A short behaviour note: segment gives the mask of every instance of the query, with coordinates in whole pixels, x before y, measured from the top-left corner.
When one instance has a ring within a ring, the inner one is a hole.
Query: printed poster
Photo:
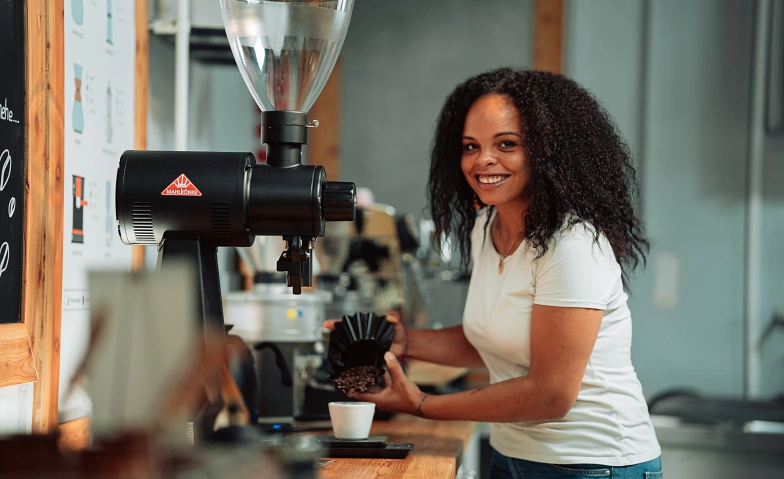
[[[86,348],[90,331],[88,276],[90,270],[130,270],[132,248],[120,242],[115,217],[115,180],[120,157],[123,151],[134,148],[135,136],[135,2],[131,0],[65,0],[64,36],[65,82],[65,144],[64,233],[60,395],[69,382]]]

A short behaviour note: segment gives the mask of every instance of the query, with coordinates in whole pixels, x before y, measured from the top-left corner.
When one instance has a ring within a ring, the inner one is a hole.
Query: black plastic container
[[[347,369],[362,366],[373,366],[379,370],[379,378],[386,372],[384,355],[391,347],[395,334],[395,324],[387,321],[386,316],[380,316],[373,313],[358,313],[352,315],[344,315],[342,321],[335,324],[335,328],[330,335],[326,369],[332,379],[336,378]]]

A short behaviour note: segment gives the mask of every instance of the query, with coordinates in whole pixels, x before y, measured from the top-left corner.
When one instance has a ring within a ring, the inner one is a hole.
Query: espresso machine
[[[285,239],[285,248],[276,263],[277,272],[286,273],[283,289],[290,288],[296,296],[312,284],[314,243],[324,235],[327,221],[354,221],[356,209],[356,188],[352,182],[327,181],[323,166],[302,164],[302,146],[306,144],[309,130],[318,126],[317,120],[308,121],[308,111],[323,88],[336,62],[345,39],[353,7],[353,0],[220,0],[222,17],[232,52],[247,87],[261,110],[261,142],[267,145],[266,164],[259,164],[250,152],[128,151],[121,156],[116,185],[116,214],[120,237],[126,245],[158,245],[158,266],[164,268],[184,260],[195,266],[200,327],[224,330],[224,314],[218,275],[216,247],[246,247],[253,244],[256,236],[276,236]],[[296,337],[302,330],[286,328],[285,319],[278,334],[294,341],[313,342],[314,337]],[[311,327],[306,334],[315,335]],[[279,287],[274,294],[283,294]]]
[[[238,253],[254,275],[254,284],[251,290],[231,292],[223,296],[226,325],[231,325],[231,334],[238,336],[245,342],[253,357],[255,384],[259,386],[252,404],[246,404],[252,413],[257,413],[260,424],[276,423],[291,418],[302,420],[312,419],[304,409],[304,395],[321,363],[325,353],[325,331],[323,327],[328,305],[332,300],[332,293],[318,288],[308,288],[295,297],[288,290],[284,276],[271,272],[275,268],[274,261],[262,261],[268,256],[265,251],[269,238],[262,238],[249,248],[237,248]],[[327,386],[333,389],[331,380]]]

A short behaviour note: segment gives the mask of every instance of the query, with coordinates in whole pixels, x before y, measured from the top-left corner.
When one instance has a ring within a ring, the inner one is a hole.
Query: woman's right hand
[[[390,350],[399,360],[407,353],[406,349],[407,339],[407,330],[403,325],[399,313],[394,311],[386,314],[387,321],[394,323],[396,333],[392,344]],[[342,319],[332,319],[324,321],[323,325],[324,327],[330,330],[335,330],[335,323],[342,321]]]

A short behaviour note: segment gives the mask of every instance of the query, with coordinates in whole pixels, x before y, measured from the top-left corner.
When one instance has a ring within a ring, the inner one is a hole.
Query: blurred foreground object
[[[124,478],[228,478],[261,477],[273,479],[313,477],[320,449],[313,441],[264,436],[257,427],[250,426],[247,408],[229,370],[229,356],[241,356],[236,344],[245,345],[233,335],[228,341],[224,331],[203,330],[195,319],[195,285],[191,268],[183,265],[156,273],[97,272],[90,275],[92,328],[91,341],[76,380],[69,383],[76,391],[83,382],[92,397],[95,438],[91,447],[86,448],[85,437],[89,434],[81,423],[72,433],[69,428],[62,429],[63,436],[16,436],[0,439],[0,478]]]
[[[153,273],[94,272],[90,276],[92,330],[98,327],[96,323],[102,322],[100,336],[94,339],[85,373],[89,380],[88,391],[93,403],[93,427],[97,435],[129,429],[147,430],[155,426],[163,399],[173,381],[185,375],[191,358],[198,352],[195,287],[193,271],[189,265],[183,264]]]

